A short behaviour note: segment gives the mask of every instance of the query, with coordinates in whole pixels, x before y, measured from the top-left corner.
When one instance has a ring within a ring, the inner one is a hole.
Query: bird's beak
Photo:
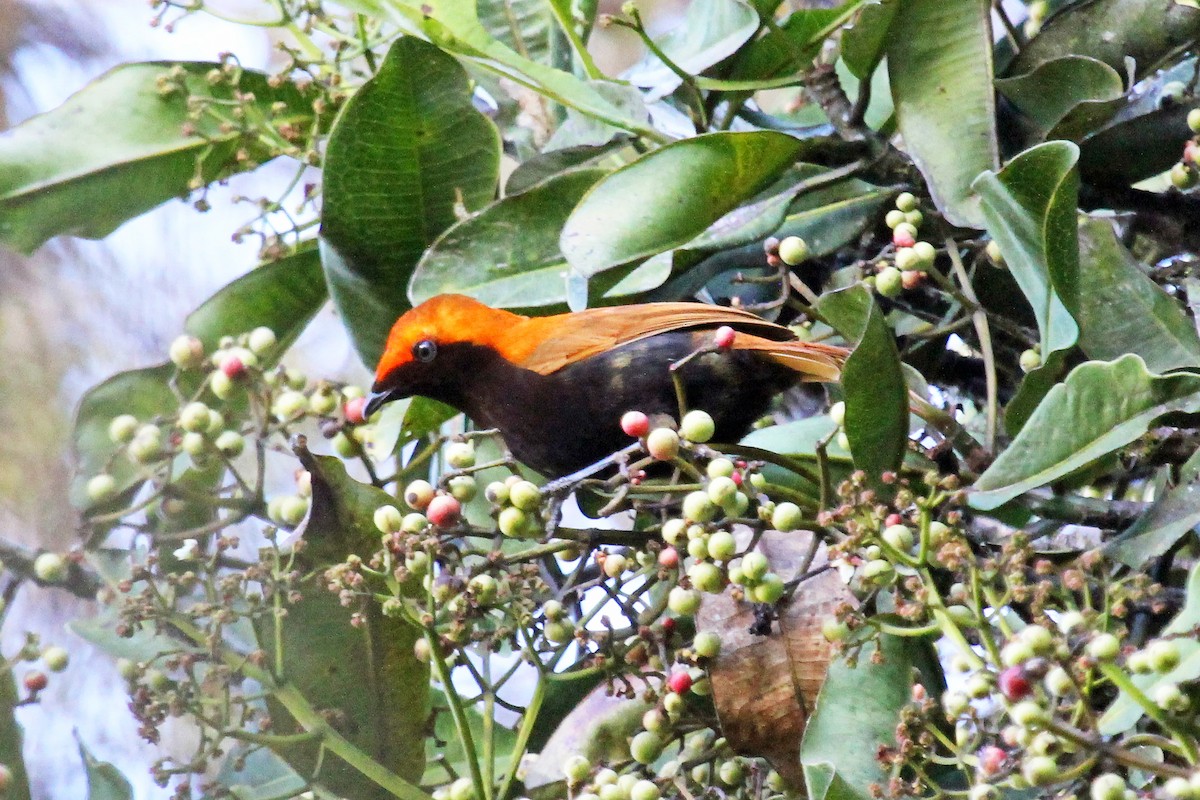
[[[378,391],[372,392],[367,395],[367,401],[364,407],[363,414],[364,419],[369,418],[384,405],[394,400],[402,399],[403,395],[397,390],[392,390]]]

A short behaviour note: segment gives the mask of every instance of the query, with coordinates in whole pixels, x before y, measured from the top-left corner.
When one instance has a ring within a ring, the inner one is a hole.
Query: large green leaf
[[[380,354],[393,320],[409,306],[405,290],[412,270],[425,248],[456,220],[455,206],[459,201],[470,211],[481,207],[495,198],[501,141],[493,124],[473,107],[467,74],[452,57],[419,38],[405,37],[395,41],[375,76],[346,104],[331,133],[324,161],[323,261],[333,297],[361,357],[372,365]]]
[[[1132,682],[1146,695],[1153,696],[1155,687],[1161,684],[1180,684],[1200,678],[1200,642],[1195,635],[1195,630],[1200,624],[1200,564],[1192,567],[1188,580],[1184,607],[1160,634],[1160,638],[1170,638],[1179,649],[1181,658],[1178,665],[1168,672],[1131,676]],[[1138,722],[1145,713],[1143,707],[1126,693],[1122,692],[1099,719],[1098,732],[1104,736],[1114,736],[1129,730]]]
[[[885,54],[889,30],[895,16],[900,7],[900,0],[872,0],[863,5],[857,20],[843,32],[841,42],[841,55],[846,66],[852,74],[860,80],[866,79],[875,69]]]
[[[770,83],[773,78],[792,76],[792,80],[799,82],[801,71],[809,66],[824,44],[830,31],[847,14],[846,7],[856,3],[850,3],[838,8],[808,8],[795,10],[778,26],[767,29],[764,34],[742,49],[732,62],[727,81],[699,81],[702,88],[710,86],[717,88],[730,86],[730,82],[743,82],[746,91],[757,83]]]
[[[1070,312],[1077,307],[1078,247],[1075,214],[1079,181],[1075,166],[1079,148],[1068,142],[1050,142],[1024,151],[998,172],[985,172],[973,183],[983,200],[982,208],[988,231],[999,245],[1011,272],[1034,311],[1041,334],[1041,349],[1044,356],[1072,346],[1078,338],[1078,327]]]
[[[274,363],[290,343],[294,341],[323,304],[327,297],[316,250],[305,244],[298,253],[256,268],[221,289],[190,314],[184,328],[211,349],[222,335],[239,334],[263,325],[275,331],[279,345],[262,362],[267,365]],[[173,364],[162,365],[119,373],[89,390],[82,399],[74,417],[73,443],[77,469],[71,490],[71,501],[79,508],[87,507],[86,481],[103,470],[113,474],[119,486],[126,487],[134,479],[135,469],[126,459],[113,459],[117,447],[109,438],[108,427],[113,417],[129,413],[143,421],[176,413],[179,403],[168,383],[175,371]]]
[[[1118,110],[1108,102],[1123,97],[1124,83],[1120,73],[1102,61],[1082,56],[1070,55],[1040,64],[1031,73],[994,81],[997,87],[1026,117],[1035,127],[1039,138],[1043,138],[1062,124],[1083,104],[1098,111],[1105,109],[1108,117]],[[1097,125],[1105,120],[1106,116],[1092,114],[1087,117],[1089,122]]]
[[[1026,74],[1042,63],[1070,55],[1085,56],[1102,61],[1123,74],[1127,57],[1136,63],[1136,76],[1140,78],[1153,72],[1169,55],[1193,43],[1200,34],[1200,10],[1176,0],[1086,0],[1067,6],[1047,19],[1036,36],[1028,42],[1004,71],[1010,75]]]
[[[264,73],[241,71],[238,87],[210,84],[204,76],[220,64],[148,62],[119,66],[101,76],[55,109],[32,118],[0,136],[0,242],[28,253],[54,235],[67,234],[92,238],[102,238],[124,222],[172,198],[185,195],[196,174],[205,183],[247,167],[235,157],[238,149],[245,149],[253,162],[269,156],[258,135],[223,129],[215,115],[204,112],[196,122],[189,121],[188,94],[228,104],[236,90],[254,95],[252,113],[275,124],[305,125],[312,115],[310,103],[293,87],[271,88]],[[158,83],[174,68],[179,70],[187,89],[164,95]],[[283,113],[272,112],[273,103],[284,103]]]
[[[971,505],[984,511],[995,508],[1029,490],[1053,482],[1100,457],[1130,443],[1145,433],[1156,418],[1173,411],[1200,412],[1200,376],[1183,373],[1161,376],[1151,375],[1140,356],[1128,355],[1111,362],[1087,362],[1074,369],[1061,384],[1052,387],[1011,444],[979,478],[971,495]]]
[[[505,184],[505,195],[519,194],[546,180],[569,170],[586,167],[606,167],[614,169],[624,163],[620,152],[629,146],[627,139],[599,145],[578,145],[556,150],[548,150],[521,163],[509,176]]]
[[[1183,536],[1200,524],[1200,451],[1196,451],[1181,468],[1178,483],[1156,498],[1152,505],[1137,520],[1118,536],[1106,543],[1103,549],[1108,556],[1135,569],[1141,569],[1147,562],[1165,553]]]
[[[784,134],[772,132],[714,133],[676,142],[654,151],[600,180],[580,201],[562,229],[560,243],[573,274],[586,280],[600,273],[681,246],[705,231],[712,223],[769,184],[799,153],[804,143]]]
[[[818,696],[815,710],[806,727],[800,750],[800,757],[810,798],[814,800],[868,800],[876,796],[871,789],[872,784],[887,786],[888,775],[874,756],[880,747],[892,745],[901,709],[911,700],[915,644],[909,640],[885,635],[880,640],[880,648],[872,643],[863,647],[853,668],[840,658],[831,662],[825,681]],[[873,658],[877,655],[883,657],[878,664]]]
[[[1079,345],[1091,359],[1110,360],[1127,353],[1134,353],[1142,357],[1150,371],[1160,373],[1183,367],[1200,367],[1200,340],[1193,323],[1180,304],[1155,283],[1118,239],[1111,220],[1083,217],[1079,227],[1080,257]]]
[[[907,446],[908,428],[908,391],[895,341],[881,311],[864,287],[857,285],[848,289],[823,295],[818,306],[819,313],[848,340],[856,346],[843,367],[842,382],[846,403],[844,425],[855,465],[877,479],[883,472],[897,470],[900,466]]]
[[[976,176],[999,165],[994,101],[990,4],[985,0],[901,0],[888,32],[888,68],[896,117],[906,148],[926,179],[936,205],[954,225],[982,228],[983,218],[971,185]]]
[[[693,0],[688,6],[683,20],[674,25],[656,43],[661,51],[679,68],[689,75],[696,75],[734,54],[755,34],[760,24],[758,12],[745,0]],[[650,52],[643,60],[626,71],[622,76],[635,86],[651,88],[653,96],[666,96],[680,86],[683,80],[656,56]]]

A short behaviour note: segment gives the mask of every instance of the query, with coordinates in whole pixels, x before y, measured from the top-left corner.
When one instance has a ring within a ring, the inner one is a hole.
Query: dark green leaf
[[[685,244],[764,187],[801,152],[802,142],[786,135],[772,132],[710,134],[675,142],[653,152],[605,177],[586,194],[563,226],[560,242],[573,273],[586,279],[603,272]]]
[[[858,655],[856,665],[852,667],[838,657],[833,660],[817,700],[816,708],[807,725],[800,750],[800,757],[810,798],[814,800],[868,800],[876,795],[870,789],[872,784],[887,786],[888,775],[873,756],[880,747],[892,745],[900,711],[911,699],[914,642],[886,635],[881,638],[882,663],[873,663],[875,644],[866,644]]]
[[[596,146],[582,145],[555,150],[550,150],[521,163],[510,175],[505,185],[505,196],[516,195],[551,177],[576,168],[601,166],[615,168],[621,164],[619,152],[628,146],[628,141],[623,139]]]
[[[891,24],[900,6],[900,0],[872,0],[863,5],[858,20],[843,32],[841,43],[841,55],[849,71],[860,80],[866,79],[876,68],[884,55]]]
[[[256,133],[245,137],[238,131],[223,131],[214,114],[205,113],[194,124],[188,119],[188,94],[228,102],[235,90],[254,94],[254,105],[264,119],[304,126],[311,115],[310,103],[292,87],[271,89],[264,74],[243,70],[237,89],[223,83],[213,87],[204,76],[220,64],[150,62],[118,66],[100,77],[57,108],[30,119],[0,136],[0,242],[29,253],[52,236],[66,234],[92,238],[104,237],[122,223],[188,191],[190,182],[197,174],[204,183],[246,168],[235,156],[240,147],[255,161],[268,156]],[[175,68],[180,70],[188,91],[162,95],[157,82]],[[281,101],[287,108],[282,114],[272,114],[271,105]],[[185,125],[193,125],[195,132],[185,136]]]
[[[1180,304],[1155,283],[1117,238],[1111,220],[1084,217],[1079,221],[1080,271],[1079,345],[1091,359],[1110,360],[1127,353],[1134,353],[1142,357],[1151,372],[1160,373],[1183,367],[1200,367],[1200,339],[1192,322]]]
[[[83,762],[88,784],[87,800],[131,800],[133,793],[132,785],[112,764],[97,760],[84,745],[82,740],[78,740],[79,751]]]
[[[1151,560],[1165,553],[1183,536],[1200,524],[1200,485],[1193,467],[1191,475],[1182,477],[1180,483],[1155,500],[1152,506],[1127,529],[1106,544],[1103,550],[1109,557],[1134,569],[1141,569]]]
[[[888,33],[888,68],[896,117],[906,148],[926,179],[935,204],[953,224],[969,227],[983,227],[978,197],[972,193],[972,181],[984,170],[995,169],[999,161],[995,121],[990,4],[984,0],[965,0],[947,3],[942,0],[901,0]]]
[[[1145,102],[1131,105],[1113,117],[1105,127],[1082,141],[1079,168],[1084,180],[1092,183],[1112,185],[1129,185],[1165,171],[1180,159],[1180,143],[1193,135],[1186,121],[1190,106],[1180,104],[1144,112]],[[1153,91],[1144,100],[1157,97]]]
[[[555,23],[545,0],[480,0],[477,5],[479,21],[491,36],[512,50],[536,62],[544,63],[548,60]]]
[[[1106,102],[1122,98],[1124,91],[1124,84],[1120,73],[1103,62],[1083,56],[1070,55],[1040,64],[1030,73],[996,81],[996,86],[1036,127],[1041,139],[1057,127],[1075,109],[1085,103],[1102,103],[1111,116],[1117,109]],[[1090,116],[1089,121],[1098,125],[1106,118]]]
[[[823,295],[817,309],[855,348],[843,367],[842,380],[846,406],[844,425],[855,465],[877,480],[883,472],[898,470],[904,457],[908,434],[908,391],[894,339],[881,311],[864,287],[855,286],[848,289]]]
[[[1127,444],[1144,434],[1156,418],[1173,411],[1200,412],[1200,376],[1181,373],[1164,376],[1152,375],[1138,355],[1128,355],[1111,362],[1087,362],[1074,369],[1061,384],[1052,387],[1011,444],[979,478],[971,495],[971,505],[982,510],[992,509],[1029,490],[1052,482]]]
[[[500,143],[495,126],[472,105],[471,86],[461,65],[430,43],[406,36],[394,42],[377,73],[348,101],[331,132],[324,163],[323,259],[332,294],[360,354],[367,363],[375,363],[394,319],[408,307],[405,289],[412,269],[426,247],[456,220],[455,203],[460,201],[469,209],[478,209],[494,198],[497,186]],[[333,250],[339,258],[326,257]]]
[[[656,41],[657,45],[674,64],[689,75],[697,75],[738,51],[757,31],[760,25],[758,11],[742,0],[693,0],[687,7],[684,19],[670,28],[667,34]],[[635,86],[652,88],[654,96],[666,96],[680,86],[682,80],[653,53],[648,53],[644,60],[627,70],[622,77]]]
[[[617,125],[586,112],[568,108],[566,119],[546,144],[546,150],[553,152],[559,150],[583,146],[598,147],[617,141],[626,142],[629,138],[625,126]],[[650,119],[641,91],[633,86],[597,80],[587,83],[590,89],[608,102],[626,118],[648,124]]]
[[[1009,269],[1034,311],[1041,334],[1041,348],[1043,356],[1072,346],[1077,340],[1078,328],[1071,312],[1078,304],[1078,247],[1075,218],[1079,179],[1075,166],[1079,149],[1070,142],[1051,142],[1028,149],[1019,155],[997,173],[987,172],[979,176],[973,185],[983,199],[982,210],[990,233],[999,245]]]
[[[1200,11],[1170,0],[1086,0],[1071,5],[1050,16],[1035,37],[1026,44],[1005,70],[1008,75],[1026,74],[1043,63],[1069,55],[1086,56],[1103,62],[1123,74],[1126,58],[1132,58],[1136,64],[1136,77],[1148,76],[1170,55],[1194,42],[1200,34]]]
[[[1169,637],[1179,649],[1181,658],[1177,666],[1165,673],[1153,673],[1145,675],[1132,675],[1131,680],[1145,695],[1153,697],[1155,687],[1161,684],[1183,684],[1200,678],[1200,642],[1195,635],[1195,630],[1200,624],[1200,565],[1194,565],[1191,570],[1187,583],[1185,605],[1176,617],[1162,630],[1160,637]],[[1097,729],[1102,736],[1113,736],[1131,729],[1145,713],[1142,705],[1123,691],[1101,717]]]
[[[800,71],[809,66],[825,42],[827,29],[845,16],[845,6],[838,8],[816,8],[795,10],[776,28],[767,29],[763,36],[755,40],[740,52],[728,76],[729,81],[767,81],[782,75],[799,75]]]

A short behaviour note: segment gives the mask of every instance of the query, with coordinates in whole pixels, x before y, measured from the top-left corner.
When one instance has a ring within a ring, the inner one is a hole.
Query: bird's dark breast
[[[620,429],[619,419],[629,409],[678,417],[678,406],[669,366],[711,341],[711,332],[679,332],[658,335],[579,361],[546,376],[510,364],[488,348],[473,346],[453,357],[463,361],[454,372],[465,377],[460,395],[439,398],[458,406],[481,425],[499,428],[510,450],[520,461],[550,477],[581,469],[632,442]],[[717,421],[715,441],[736,442],[767,409],[773,396],[797,383],[798,374],[768,358],[751,352],[734,350],[706,354],[691,361],[680,370],[689,408],[704,409]]]

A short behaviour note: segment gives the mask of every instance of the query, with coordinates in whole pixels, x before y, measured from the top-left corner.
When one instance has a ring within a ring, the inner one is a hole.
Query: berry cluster
[[[1170,178],[1172,185],[1179,189],[1184,190],[1194,188],[1200,181],[1200,108],[1194,108],[1187,114],[1187,123],[1190,129],[1195,135],[1185,143],[1181,159],[1170,169]]]

